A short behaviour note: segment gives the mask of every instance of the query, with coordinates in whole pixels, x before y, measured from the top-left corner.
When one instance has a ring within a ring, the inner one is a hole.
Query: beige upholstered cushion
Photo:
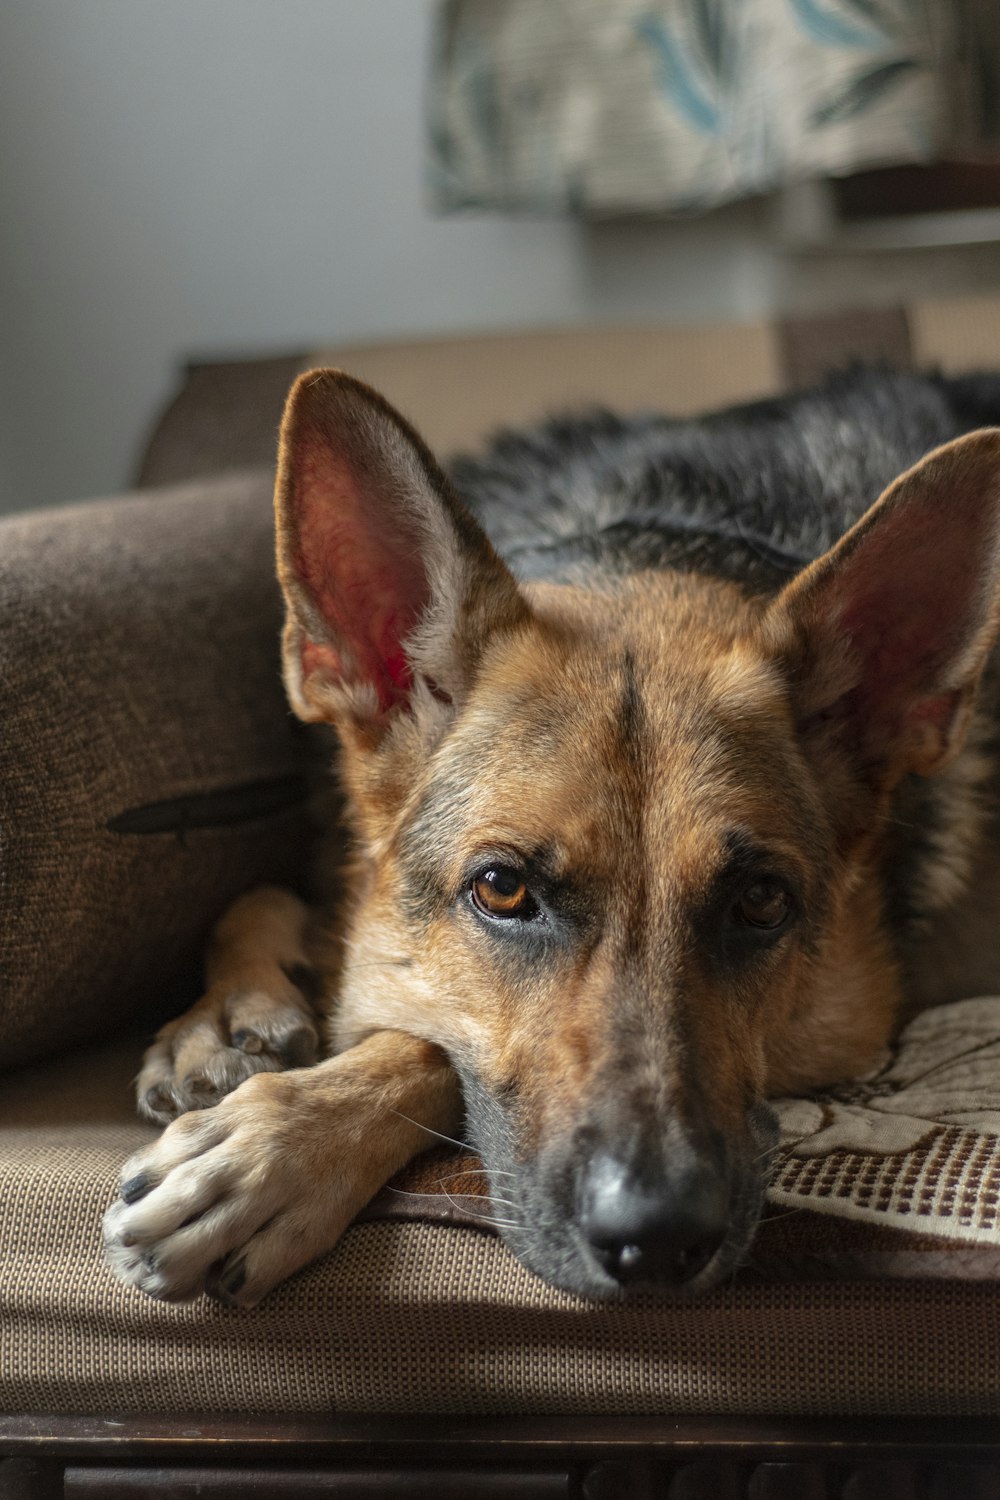
[[[281,1288],[254,1311],[226,1310],[204,1299],[184,1307],[157,1304],[118,1283],[100,1260],[100,1222],[123,1158],[152,1134],[132,1117],[129,1086],[140,1044],[135,1041],[25,1070],[7,1080],[0,1107],[0,1407],[19,1412],[323,1413],[332,1410],[473,1412],[1000,1413],[1000,1323],[997,1288],[988,1282],[777,1280],[762,1274],[689,1305],[670,1306],[651,1298],[627,1307],[599,1307],[551,1290],[523,1269],[496,1238],[472,1227],[413,1221],[366,1223],[351,1229],[334,1253]]]
[[[8,518],[0,530],[0,1069],[113,1028],[123,1017],[152,1016],[172,1001],[193,998],[207,929],[236,893],[266,879],[300,882],[308,863],[303,734],[296,732],[281,688],[277,650],[279,607],[273,572],[269,480],[246,474],[213,484]]]
[[[337,366],[376,386],[407,415],[440,454],[478,446],[497,428],[535,420],[553,411],[598,404],[624,411],[644,409],[687,415],[815,383],[828,371],[859,361],[905,367],[940,366],[952,374],[997,364],[1000,331],[1000,297],[980,295],[749,323],[619,326],[498,333],[404,342],[322,346],[269,359],[191,365],[175,398],[152,437],[137,479],[141,485],[168,484],[249,464],[273,465],[278,425],[287,388],[296,372],[322,363]]]

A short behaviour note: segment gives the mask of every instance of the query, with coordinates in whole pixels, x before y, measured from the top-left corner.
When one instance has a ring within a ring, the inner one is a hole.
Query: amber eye
[[[484,871],[473,880],[471,890],[474,903],[481,911],[493,917],[512,918],[527,916],[533,905],[525,883],[517,871],[507,867],[498,866]]]
[[[735,913],[740,920],[751,926],[763,929],[774,929],[780,927],[791,913],[791,894],[780,881],[773,879],[760,879],[747,886],[736,903]]]

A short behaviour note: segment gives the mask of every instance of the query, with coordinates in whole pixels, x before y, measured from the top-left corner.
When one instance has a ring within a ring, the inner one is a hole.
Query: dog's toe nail
[[[292,1067],[306,1066],[315,1060],[317,1041],[314,1029],[309,1026],[302,1026],[297,1028],[284,1039],[279,1048],[279,1056],[286,1065]]]
[[[212,1279],[207,1289],[212,1297],[225,1305],[234,1305],[235,1299],[246,1282],[246,1259],[242,1257]]]
[[[140,1173],[122,1183],[120,1190],[120,1196],[126,1204],[134,1203],[146,1195],[152,1185],[152,1180],[148,1173]]]
[[[260,1036],[250,1030],[240,1030],[233,1035],[232,1042],[235,1047],[247,1054],[254,1055],[261,1053],[264,1049],[264,1042]]]

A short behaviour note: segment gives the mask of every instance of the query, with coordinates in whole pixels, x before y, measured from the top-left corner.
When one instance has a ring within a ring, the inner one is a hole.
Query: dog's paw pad
[[[281,1060],[287,1067],[294,1068],[312,1065],[316,1061],[318,1049],[318,1038],[315,1028],[310,1025],[303,1025],[296,1028],[283,1039],[278,1048],[278,1054]]]

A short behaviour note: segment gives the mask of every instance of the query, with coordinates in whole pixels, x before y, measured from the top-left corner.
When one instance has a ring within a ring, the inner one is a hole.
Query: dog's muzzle
[[[527,1267],[554,1285],[579,1295],[604,1299],[651,1291],[686,1298],[709,1290],[730,1275],[745,1257],[763,1207],[768,1160],[778,1139],[774,1113],[762,1103],[749,1110],[738,1140],[726,1140],[716,1130],[682,1131],[675,1121],[654,1138],[596,1128],[593,1121],[534,1155],[518,1153],[513,1129],[494,1107],[480,1112],[474,1087],[469,1121],[498,1200],[503,1205],[501,1233]]]

